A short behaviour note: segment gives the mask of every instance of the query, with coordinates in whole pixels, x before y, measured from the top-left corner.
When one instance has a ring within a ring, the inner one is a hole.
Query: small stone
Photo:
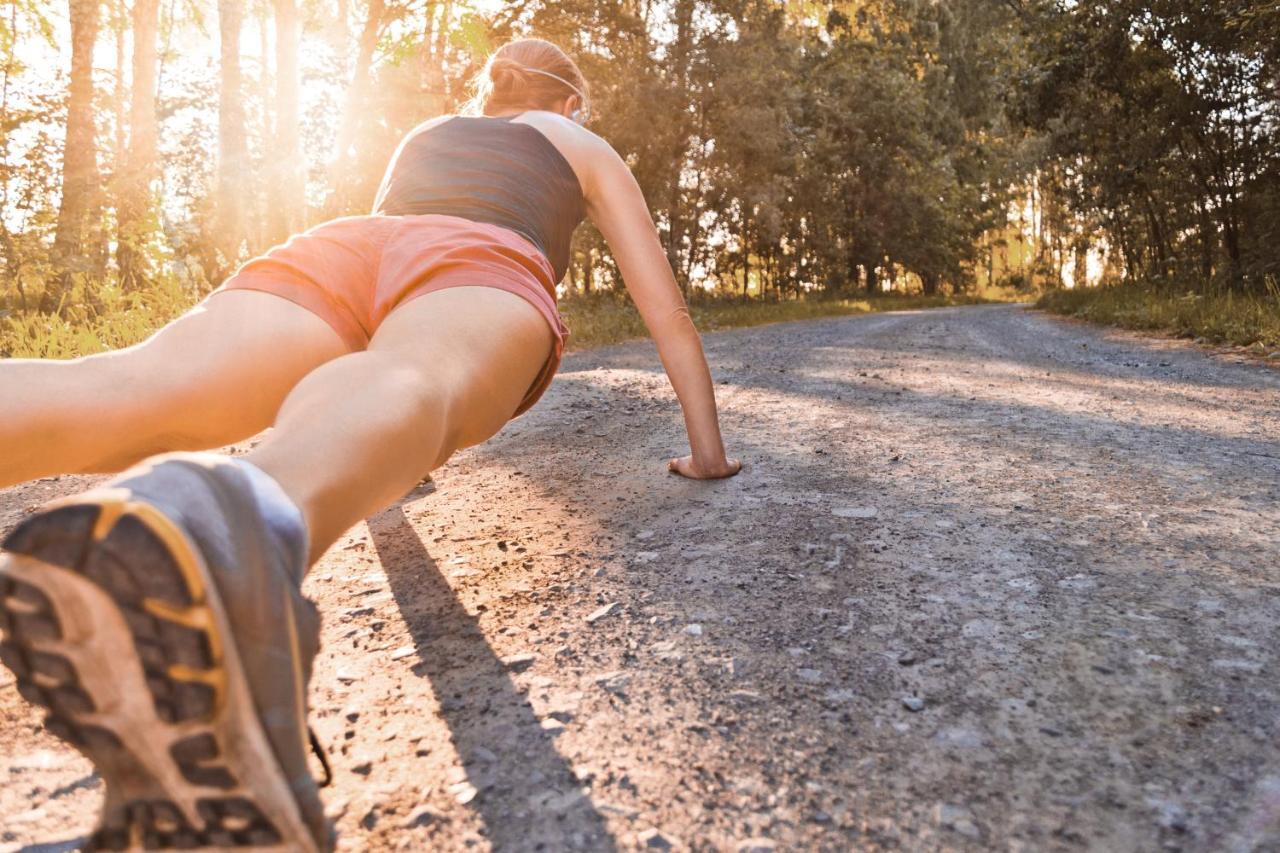
[[[521,672],[529,668],[537,660],[537,655],[532,653],[521,653],[502,658],[502,663],[506,668],[515,672]]]
[[[777,848],[775,843],[769,839],[761,838],[751,838],[738,843],[735,848],[735,853],[773,853]]]
[[[924,709],[926,703],[922,698],[911,695],[907,696],[903,696],[901,700],[904,707],[911,712],[918,712]]]
[[[372,769],[372,761],[364,761],[352,767],[352,772],[353,772],[359,775],[366,776],[370,774]]]
[[[466,805],[475,799],[478,794],[478,789],[469,783],[464,781],[450,786],[450,790],[458,804]]]
[[[434,822],[439,816],[431,809],[425,805],[419,807],[412,812],[403,824],[403,828],[408,829],[422,828]]]
[[[656,828],[651,828],[638,834],[637,839],[641,847],[654,850],[671,850],[675,849],[677,842],[672,838],[665,835]]]
[[[796,674],[799,679],[807,683],[814,684],[823,682],[823,673],[819,670],[808,668],[801,668],[796,670]]]
[[[411,645],[407,645],[398,648],[392,652],[391,659],[393,661],[398,661],[411,656],[415,653],[415,648]]]
[[[563,733],[565,729],[565,725],[559,720],[553,717],[548,717],[540,721],[541,730],[553,736]]]
[[[607,604],[594,611],[586,617],[587,624],[594,624],[599,621],[615,614],[621,609],[621,603],[616,601]]]
[[[685,626],[684,633],[685,633],[691,636],[701,636],[703,633],[703,626],[697,623],[693,623]]]
[[[936,806],[934,810],[934,817],[939,826],[952,830],[971,839],[977,839],[981,838],[981,833],[969,809],[963,806],[943,803]]]
[[[871,507],[844,507],[832,509],[832,514],[838,518],[855,519],[870,519],[878,516],[878,509]]]
[[[917,661],[917,657],[913,651],[906,651],[899,655],[897,661],[900,665],[905,666],[913,665]]]
[[[609,692],[616,693],[624,692],[629,685],[631,680],[631,674],[621,671],[610,671],[596,676],[594,680],[596,685]]]
[[[357,680],[358,676],[349,670],[339,670],[335,677],[337,681],[345,683],[352,683]]]
[[[492,764],[498,760],[497,755],[490,750],[483,746],[476,746],[472,751],[472,756],[477,760]]]

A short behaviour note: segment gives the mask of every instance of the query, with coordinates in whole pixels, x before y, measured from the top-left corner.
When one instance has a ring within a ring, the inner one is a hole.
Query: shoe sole
[[[251,848],[261,850],[317,851],[257,716],[223,607],[201,554],[182,530],[150,504],[134,500],[128,489],[106,488],[57,502],[21,524],[6,541],[0,565],[0,661],[16,674],[19,694],[48,711],[45,727],[89,757],[104,779],[107,793],[99,826],[89,842],[92,850]]]

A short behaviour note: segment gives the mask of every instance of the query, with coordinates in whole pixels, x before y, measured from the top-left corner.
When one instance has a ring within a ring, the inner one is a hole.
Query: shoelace
[[[324,780],[318,783],[321,788],[329,787],[332,783],[333,779],[333,773],[325,750],[321,744],[313,728],[308,727],[308,733],[311,750],[320,762],[324,771]]]

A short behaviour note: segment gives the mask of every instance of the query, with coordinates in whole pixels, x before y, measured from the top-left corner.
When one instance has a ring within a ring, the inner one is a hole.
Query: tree
[[[157,41],[159,22],[159,0],[134,0],[131,16],[133,35],[132,73],[128,149],[118,182],[117,215],[119,226],[117,258],[122,286],[127,290],[136,289],[146,282],[149,274],[145,245],[154,231],[152,186],[157,170]]]
[[[274,0],[276,63],[276,133],[268,149],[268,183],[270,198],[268,206],[268,241],[275,243],[282,242],[303,224],[305,211],[304,188],[301,162],[299,119],[299,83],[298,52],[300,28],[297,0]]]
[[[245,209],[247,178],[250,165],[246,137],[247,132],[243,99],[240,57],[240,39],[244,16],[243,0],[218,0],[220,44],[219,151],[212,246],[222,257],[214,259],[212,267],[218,277],[238,262],[245,233]]]
[[[59,312],[65,309],[64,299],[77,277],[86,278],[101,269],[104,244],[101,228],[100,176],[98,167],[93,99],[94,87],[92,70],[93,52],[100,26],[99,0],[69,0],[72,53],[62,172],[62,191],[52,255],[56,276],[46,287],[40,306],[43,312]]]

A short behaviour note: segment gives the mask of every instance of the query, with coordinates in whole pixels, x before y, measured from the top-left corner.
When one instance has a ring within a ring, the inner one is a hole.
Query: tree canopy
[[[960,291],[991,283],[1048,286],[1122,279],[1265,291],[1280,274],[1280,10],[1271,2],[1195,4],[1181,0],[865,0],[827,3],[710,0],[469,3],[433,0],[7,0],[0,9],[0,309],[14,315],[100,312],[110,293],[208,292],[245,259],[311,224],[367,210],[388,158],[402,135],[425,118],[459,109],[486,54],[506,39],[532,34],[555,40],[578,59],[594,90],[592,129],[610,141],[632,166],[654,213],[671,264],[687,293],[718,292],[783,298],[889,288]],[[619,289],[622,284],[601,236],[588,226],[578,233],[565,293]]]

